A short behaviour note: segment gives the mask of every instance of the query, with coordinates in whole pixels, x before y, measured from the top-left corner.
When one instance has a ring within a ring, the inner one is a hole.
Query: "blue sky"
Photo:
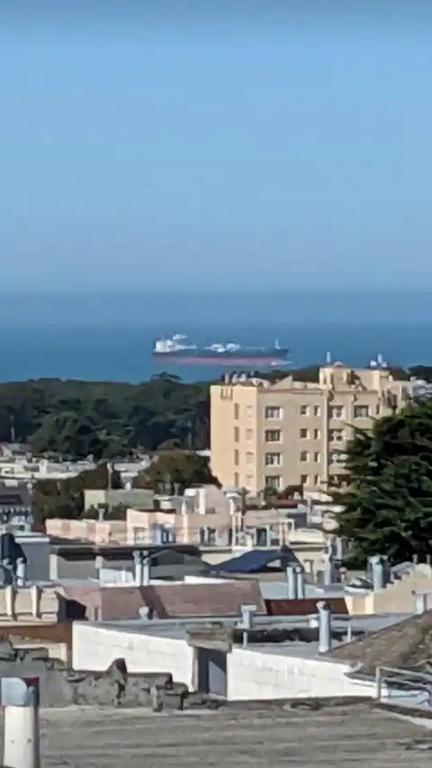
[[[195,0],[93,0],[2,0],[0,7],[0,211],[1,286],[8,291],[71,290],[228,290],[325,290],[340,291],[429,289],[432,275],[432,174],[431,25],[432,7],[425,2],[327,2]]]

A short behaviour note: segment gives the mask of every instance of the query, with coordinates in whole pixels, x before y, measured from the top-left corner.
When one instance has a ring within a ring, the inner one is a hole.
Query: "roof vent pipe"
[[[248,630],[252,629],[253,623],[253,616],[257,609],[256,605],[243,604],[239,607],[241,608],[241,618],[240,627],[243,629]]]
[[[134,566],[134,580],[136,586],[141,586],[143,582],[143,559],[142,552],[136,550],[133,552]]]
[[[295,571],[296,581],[297,599],[305,599],[305,579],[304,568],[300,565],[296,565],[294,571]]]
[[[25,587],[26,583],[26,561],[22,558],[18,558],[16,562],[16,583],[18,587]]]
[[[329,605],[324,601],[318,601],[317,603],[319,622],[319,626],[318,630],[319,634],[319,648],[318,646],[319,653],[328,653],[331,649],[331,613]]]
[[[329,586],[333,584],[334,579],[333,556],[331,551],[327,551],[324,555],[324,565],[323,580],[324,586]]]
[[[143,559],[142,581],[142,585],[146,586],[150,584],[151,578],[151,558],[148,556]]]
[[[372,578],[373,588],[374,592],[381,590],[385,587],[384,576],[384,567],[382,559],[380,555],[376,555],[369,558],[369,562],[371,567],[372,573]]]
[[[291,564],[287,566],[286,571],[288,591],[288,599],[293,600],[297,598],[297,576],[295,570],[295,565]]]
[[[427,593],[420,593],[413,591],[413,595],[415,599],[415,613],[418,615],[425,613],[427,609]]]

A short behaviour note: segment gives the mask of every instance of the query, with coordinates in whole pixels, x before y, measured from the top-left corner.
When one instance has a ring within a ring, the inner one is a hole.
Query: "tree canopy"
[[[40,480],[36,482],[33,489],[35,522],[40,524],[49,518],[58,517],[72,519],[77,519],[83,516],[84,504],[84,490],[100,490],[107,489],[109,484],[107,464],[100,464],[94,469],[83,472],[76,477],[57,480]],[[118,471],[113,471],[111,475],[111,488],[116,489],[121,488],[121,479]]]
[[[208,444],[209,402],[208,383],[189,384],[166,374],[141,384],[102,382],[64,381],[52,379],[0,384],[0,441],[29,442],[34,452],[60,455],[64,457],[83,458],[92,455],[98,460],[131,455],[138,450],[155,450],[165,445],[177,445],[184,448],[206,448]]]
[[[386,554],[394,562],[400,562],[416,555],[423,560],[432,550],[432,400],[408,404],[402,411],[376,421],[371,433],[357,430],[353,441],[348,447],[347,467],[350,473],[350,486],[345,491],[335,494],[335,499],[346,508],[339,514],[340,534],[350,538],[353,543],[353,558],[363,561],[372,554]]]
[[[198,484],[219,484],[217,479],[212,475],[207,458],[192,452],[187,452],[180,450],[163,451],[157,460],[151,463],[149,467],[138,474],[134,481],[134,487],[142,487],[151,488],[157,492],[164,491],[171,493],[176,491],[182,493],[185,488]]]

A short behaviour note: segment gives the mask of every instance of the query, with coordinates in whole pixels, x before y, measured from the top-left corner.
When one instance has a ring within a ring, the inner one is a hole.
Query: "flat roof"
[[[196,617],[198,618],[157,620],[139,619],[114,621],[81,622],[88,626],[131,634],[142,634],[182,640],[186,640],[187,632],[198,626],[235,628],[239,618],[213,617]],[[267,654],[292,656],[311,657],[318,657],[318,643],[316,639],[299,639],[270,640],[263,642],[250,641],[247,648],[252,651],[259,651]],[[335,632],[345,635],[348,625],[351,625],[353,635],[374,632],[402,621],[407,616],[398,614],[388,614],[375,616],[357,617],[348,617],[334,618],[333,625]],[[309,617],[284,616],[280,617],[255,616],[253,631],[265,630],[269,631],[310,629]],[[320,656],[324,661],[338,662],[330,656]],[[345,643],[334,639],[333,648],[341,646]],[[236,648],[242,645],[236,642]]]
[[[121,764],[129,767],[188,768],[205,765],[223,768],[310,768],[315,765],[324,768],[344,768],[354,762],[357,768],[399,767],[430,768],[430,752],[416,750],[416,741],[428,739],[429,733],[417,725],[366,704],[321,705],[317,710],[297,710],[278,702],[240,703],[221,706],[219,710],[191,709],[182,712],[152,713],[144,709],[81,707],[41,710],[41,761],[43,765],[76,765],[97,768],[116,768]]]

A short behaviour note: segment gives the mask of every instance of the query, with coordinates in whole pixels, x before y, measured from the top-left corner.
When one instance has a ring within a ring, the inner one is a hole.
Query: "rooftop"
[[[376,710],[369,704],[322,706],[316,709],[290,709],[281,704],[225,705],[217,710],[187,710],[183,713],[155,715],[145,710],[112,710],[80,707],[46,710],[41,713],[41,742],[42,762],[44,766],[91,766],[95,768],[114,768],[125,764],[130,768],[154,767],[163,768],[190,768],[204,765],[222,768],[286,768],[309,768],[314,765],[323,768],[344,768],[352,763],[358,768],[398,768],[409,764],[411,768],[430,768],[430,752],[418,750],[419,743],[429,735],[421,728],[386,712]]]
[[[412,616],[396,623],[392,626],[388,626],[336,649],[332,653],[333,657],[343,660],[362,662],[362,671],[372,675],[377,666],[416,668],[420,670],[425,666],[429,669],[432,652],[432,611],[428,611],[421,615]]]

